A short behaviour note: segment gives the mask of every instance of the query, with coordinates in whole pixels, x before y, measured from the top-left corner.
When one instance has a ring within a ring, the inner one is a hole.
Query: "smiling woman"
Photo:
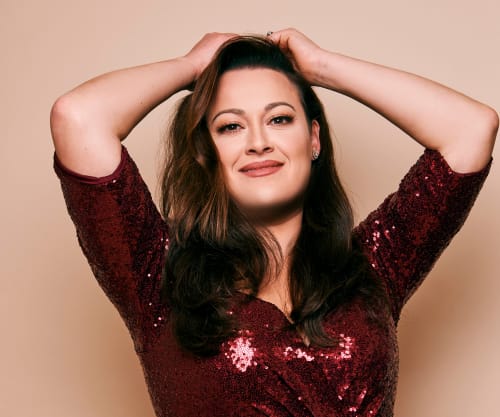
[[[143,367],[157,416],[197,416],[392,416],[398,365],[396,331],[401,310],[464,221],[487,175],[499,118],[492,109],[443,86],[417,76],[323,50],[300,33],[292,29],[270,33],[267,38],[214,34],[206,35],[185,57],[105,74],[79,86],[55,102],[51,120],[56,153],[55,166],[83,250],[101,286],[125,320]],[[354,229],[351,210],[336,171],[327,120],[312,85],[345,94],[379,112],[427,149],[401,182],[400,188]],[[179,103],[170,131],[162,185],[162,215],[158,213],[133,161],[120,142],[150,110],[176,92],[194,85],[194,90]]]
[[[185,98],[174,120],[171,135],[172,146],[167,156],[163,193],[163,215],[175,224],[176,240],[181,249],[171,248],[167,261],[167,275],[178,277],[174,287],[164,292],[172,298],[169,303],[179,307],[174,321],[181,344],[199,353],[219,350],[219,345],[235,330],[227,315],[227,294],[233,294],[235,290],[256,296],[275,305],[288,319],[308,343],[331,343],[330,337],[322,330],[321,318],[336,302],[331,277],[336,272],[343,279],[360,280],[360,288],[371,294],[372,280],[361,281],[358,265],[348,273],[344,271],[357,264],[351,250],[352,212],[335,169],[329,130],[321,104],[310,86],[293,68],[290,62],[275,44],[260,38],[243,37],[229,41],[200,77],[192,95]],[[177,271],[178,266],[199,261],[200,257],[210,259],[214,266],[210,268]],[[212,314],[220,326],[200,333],[198,322],[206,321],[207,314]],[[202,294],[195,309],[185,304],[185,298],[189,299],[194,287]],[[216,246],[200,248],[195,242],[200,238]],[[197,187],[189,187],[196,171]],[[186,120],[198,121],[195,126],[186,126]],[[302,252],[308,256],[295,257],[293,252]],[[314,156],[322,149],[321,157],[313,162]],[[230,269],[221,270],[229,262]],[[229,258],[227,251],[231,248],[233,252]],[[330,296],[329,305],[323,301]],[[314,235],[318,240],[308,241]],[[214,300],[220,300],[217,309]]]

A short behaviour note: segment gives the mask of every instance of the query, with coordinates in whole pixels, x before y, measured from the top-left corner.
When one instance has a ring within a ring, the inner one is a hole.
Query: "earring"
[[[312,159],[313,161],[317,159],[318,159],[319,155],[319,153],[315,148],[312,153]]]

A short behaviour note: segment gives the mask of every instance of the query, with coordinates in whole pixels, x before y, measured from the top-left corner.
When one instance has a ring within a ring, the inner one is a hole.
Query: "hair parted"
[[[235,333],[238,325],[228,311],[238,291],[243,291],[256,295],[261,283],[272,265],[280,265],[280,250],[272,236],[258,232],[239,210],[228,193],[218,161],[217,153],[208,129],[205,117],[216,92],[219,78],[227,71],[245,68],[269,68],[284,74],[297,89],[309,123],[316,119],[320,127],[321,155],[312,164],[310,183],[305,196],[302,228],[292,254],[289,285],[292,304],[291,318],[293,325],[313,344],[327,346],[334,342],[321,325],[323,317],[358,293],[364,297],[369,312],[379,308],[383,292],[370,275],[363,256],[352,244],[353,217],[351,207],[337,174],[329,128],[322,104],[309,84],[294,68],[291,62],[278,47],[265,38],[253,36],[242,36],[231,39],[221,47],[215,57],[197,80],[192,93],[182,99],[176,110],[169,131],[165,166],[161,186],[161,210],[171,229],[171,243],[165,264],[162,288],[164,297],[171,308],[175,334],[181,346],[197,355],[209,355],[217,353],[222,342]]]

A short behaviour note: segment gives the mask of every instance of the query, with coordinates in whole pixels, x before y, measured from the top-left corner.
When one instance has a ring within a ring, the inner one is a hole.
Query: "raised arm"
[[[78,173],[98,177],[112,173],[119,163],[121,155],[121,142],[141,119],[159,104],[175,93],[186,88],[196,80],[198,76],[208,63],[219,46],[233,35],[225,34],[208,34],[203,37],[186,56],[169,60],[116,71],[99,76],[84,83],[62,96],[53,105],[50,118],[52,134],[57,156],[64,166]]]
[[[453,170],[460,172],[472,172],[483,168],[490,159],[499,123],[498,115],[493,109],[451,89],[432,81],[413,74],[352,58],[322,49],[295,29],[287,29],[271,34],[270,38],[291,56],[297,68],[311,84],[333,90],[346,95],[370,107],[400,128],[425,147],[439,151]]]

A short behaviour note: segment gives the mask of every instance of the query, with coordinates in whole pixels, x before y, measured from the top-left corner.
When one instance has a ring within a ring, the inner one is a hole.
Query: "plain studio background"
[[[127,332],[118,315],[96,284],[79,248],[52,167],[53,146],[50,139],[49,112],[54,99],[77,84],[102,72],[184,54],[207,31],[259,33],[294,25],[325,48],[421,74],[451,86],[500,110],[499,4],[497,0],[442,0],[406,2],[400,0],[364,1],[219,1],[119,0],[74,2],[58,0],[2,0],[0,4],[1,92],[0,116],[4,139],[0,142],[0,168],[2,173],[0,327],[0,416],[12,417],[106,416],[111,417],[154,416],[142,375]],[[396,415],[408,417],[466,416],[497,416],[500,338],[499,266],[500,228],[498,224],[500,174],[495,164],[467,223],[404,311],[399,331],[401,359]],[[421,149],[390,124],[361,105],[333,93],[321,92],[335,133],[338,164],[360,220],[383,200],[421,153]],[[160,138],[175,98],[154,111],[125,141],[155,196]]]

